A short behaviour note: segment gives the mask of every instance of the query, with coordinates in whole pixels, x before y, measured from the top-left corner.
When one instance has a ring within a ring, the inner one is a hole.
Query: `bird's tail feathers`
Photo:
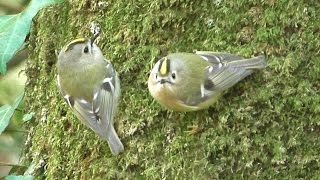
[[[228,64],[234,67],[242,67],[246,69],[262,69],[266,67],[267,66],[266,61],[266,60],[265,56],[262,55],[248,59],[244,59],[228,62]]]
[[[112,125],[110,125],[108,129],[106,139],[110,148],[111,151],[113,155],[117,155],[124,150],[124,147],[117,133]]]

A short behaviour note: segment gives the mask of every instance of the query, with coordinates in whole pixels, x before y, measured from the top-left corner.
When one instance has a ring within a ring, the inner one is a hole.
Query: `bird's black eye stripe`
[[[88,53],[88,50],[89,52],[88,46],[85,46],[84,50],[83,51],[84,53]]]

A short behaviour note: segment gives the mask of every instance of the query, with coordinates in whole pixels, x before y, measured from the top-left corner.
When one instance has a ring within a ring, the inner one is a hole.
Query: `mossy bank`
[[[198,179],[279,178],[310,178],[320,175],[320,143],[319,139],[320,127],[320,11],[320,3],[316,1],[287,0],[247,1],[243,0],[231,1],[206,0],[200,1],[185,0],[123,1],[71,1],[42,10],[33,24],[29,47],[32,51],[26,72],[28,76],[26,110],[36,112],[36,118],[29,127],[31,132],[26,161],[43,162],[43,171],[38,171],[37,178],[44,177],[50,179],[134,179]],[[90,35],[89,27],[91,22],[98,23],[103,31],[98,44],[120,74],[122,89],[122,96],[116,120],[116,128],[125,146],[124,153],[116,157],[112,156],[106,143],[77,120],[60,96],[56,86],[55,50],[60,50],[64,44],[76,38]],[[197,112],[183,113],[167,111],[150,97],[147,87],[147,81],[150,69],[158,59],[171,52],[191,52],[195,50],[206,50],[232,53],[248,57],[264,53],[268,58],[268,66],[266,70],[256,72],[226,92],[219,102],[207,110]],[[198,126],[198,132],[192,135],[188,134],[189,126]]]

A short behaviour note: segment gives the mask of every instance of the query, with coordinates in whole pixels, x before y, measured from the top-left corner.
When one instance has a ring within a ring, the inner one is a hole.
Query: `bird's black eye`
[[[176,79],[176,73],[172,73],[172,78],[175,79]]]
[[[156,72],[155,76],[156,80],[158,78],[158,74]]]
[[[89,49],[88,51],[88,46],[85,46],[84,50],[83,51],[84,53],[88,53]]]

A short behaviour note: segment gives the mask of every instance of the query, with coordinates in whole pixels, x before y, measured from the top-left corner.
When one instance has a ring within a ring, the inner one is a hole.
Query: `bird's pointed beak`
[[[174,84],[172,82],[166,79],[160,79],[157,83],[164,85],[165,84]]]
[[[91,48],[93,45],[93,44],[97,38],[98,36],[99,38],[100,32],[96,32],[98,33],[94,34],[94,36],[90,38],[90,42]]]
[[[160,82],[160,84],[162,84],[166,83],[166,80],[165,79],[161,79]]]
[[[97,32],[97,33],[93,35],[89,40],[88,38],[87,45],[88,49],[89,47],[89,52],[92,56],[93,52],[93,45],[96,40],[100,34],[100,32]]]

